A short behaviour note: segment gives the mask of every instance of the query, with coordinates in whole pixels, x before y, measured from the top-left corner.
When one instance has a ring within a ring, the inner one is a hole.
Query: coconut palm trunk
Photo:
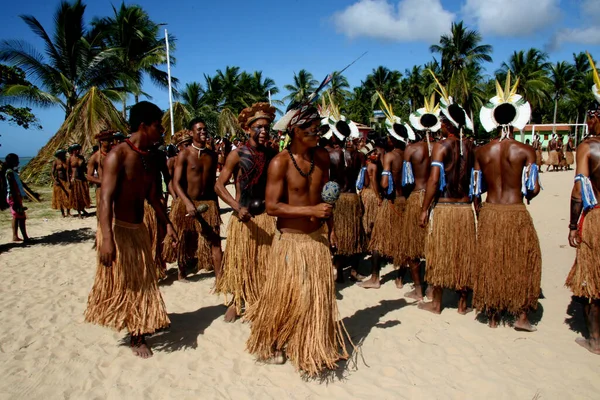
[[[557,118],[558,100],[558,96],[556,96],[555,99],[554,111],[553,122],[553,134],[556,133],[556,122]]]

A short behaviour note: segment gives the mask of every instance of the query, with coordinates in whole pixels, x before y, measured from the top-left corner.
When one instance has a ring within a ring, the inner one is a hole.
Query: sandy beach
[[[537,322],[538,332],[532,333],[518,332],[506,325],[493,331],[473,313],[463,316],[457,314],[454,293],[444,292],[444,302],[448,307],[438,316],[418,310],[415,303],[402,296],[412,288],[397,289],[393,281],[395,274],[391,265],[383,269],[384,283],[380,290],[366,290],[350,283],[338,286],[338,300],[341,316],[358,350],[353,354],[354,362],[340,363],[340,369],[326,381],[304,381],[289,363],[282,366],[262,365],[244,350],[250,327],[242,322],[227,325],[223,320],[225,298],[212,294],[214,276],[208,273],[192,275],[188,284],[170,280],[160,287],[172,322],[171,330],[148,339],[155,353],[153,358],[144,361],[131,355],[125,332],[117,333],[105,328],[84,323],[83,315],[96,268],[96,256],[93,248],[96,219],[30,218],[27,223],[30,235],[39,241],[28,247],[12,244],[9,229],[4,223],[0,236],[0,368],[3,378],[0,382],[0,399],[89,399],[146,398],[211,399],[215,398],[306,399],[326,398],[431,399],[477,398],[502,399],[598,399],[600,357],[591,354],[574,343],[584,326],[580,305],[571,304],[571,294],[563,285],[576,253],[567,243],[570,193],[574,172],[542,173],[543,190],[529,208],[537,229],[543,254],[542,299],[532,320]],[[170,265],[170,277],[176,278],[176,266]],[[230,213],[223,214],[225,232]]]

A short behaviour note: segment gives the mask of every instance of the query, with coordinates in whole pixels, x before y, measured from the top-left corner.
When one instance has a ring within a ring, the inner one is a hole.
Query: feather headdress
[[[385,126],[391,136],[398,140],[405,142],[408,140],[415,140],[415,136],[414,132],[408,124],[402,122],[401,118],[400,118],[394,114],[393,109],[385,100],[382,94],[377,90],[377,94],[382,104],[383,108],[384,115],[386,116],[385,122]],[[405,137],[398,133],[397,130],[402,130],[397,127],[403,125],[406,129],[406,133],[404,133]]]
[[[596,101],[600,103],[600,78],[594,62],[589,52],[586,52],[587,55],[592,69],[594,84],[592,87],[592,93],[593,93],[596,100]]]

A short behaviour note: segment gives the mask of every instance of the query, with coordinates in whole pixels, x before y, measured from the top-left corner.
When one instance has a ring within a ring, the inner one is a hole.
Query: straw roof
[[[28,164],[21,173],[21,177],[26,181],[32,183],[47,183],[50,179],[51,167],[55,152],[59,149],[65,149],[73,143],[79,143],[82,147],[82,154],[87,154],[96,143],[94,136],[104,129],[111,129],[127,133],[128,128],[119,111],[115,108],[110,100],[97,87],[92,87],[81,99],[53,137],[48,142]]]

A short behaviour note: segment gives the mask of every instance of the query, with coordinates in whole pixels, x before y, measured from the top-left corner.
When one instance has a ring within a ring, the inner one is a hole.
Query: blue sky
[[[361,0],[245,1],[142,0],[132,3],[141,4],[155,21],[166,23],[170,33],[177,37],[176,63],[171,72],[183,83],[194,81],[203,82],[203,73],[213,75],[216,70],[235,65],[246,71],[262,70],[264,75],[273,79],[280,88],[292,81],[293,73],[305,67],[320,81],[328,73],[342,68],[364,52],[369,53],[344,73],[354,87],[379,65],[402,71],[430,60],[429,46],[439,40],[439,35],[448,31],[452,21],[464,20],[469,27],[478,29],[483,34],[484,42],[493,46],[493,62],[485,67],[490,74],[516,50],[538,47],[548,51],[552,61],[573,59],[571,54],[586,50],[600,58],[600,30],[591,20],[600,15],[600,0]],[[12,151],[22,156],[33,156],[58,129],[64,118],[64,111],[59,107],[41,110],[34,109],[44,130],[27,130],[0,122],[0,157]],[[19,18],[21,14],[33,14],[48,31],[52,31],[54,11],[60,2],[52,0],[5,1],[0,18],[0,39],[23,39],[42,51],[42,44]],[[95,16],[105,16],[112,13],[111,4],[119,5],[118,1],[88,0],[86,12],[88,21]],[[148,80],[144,89],[162,109],[168,108],[168,92],[154,87]]]

